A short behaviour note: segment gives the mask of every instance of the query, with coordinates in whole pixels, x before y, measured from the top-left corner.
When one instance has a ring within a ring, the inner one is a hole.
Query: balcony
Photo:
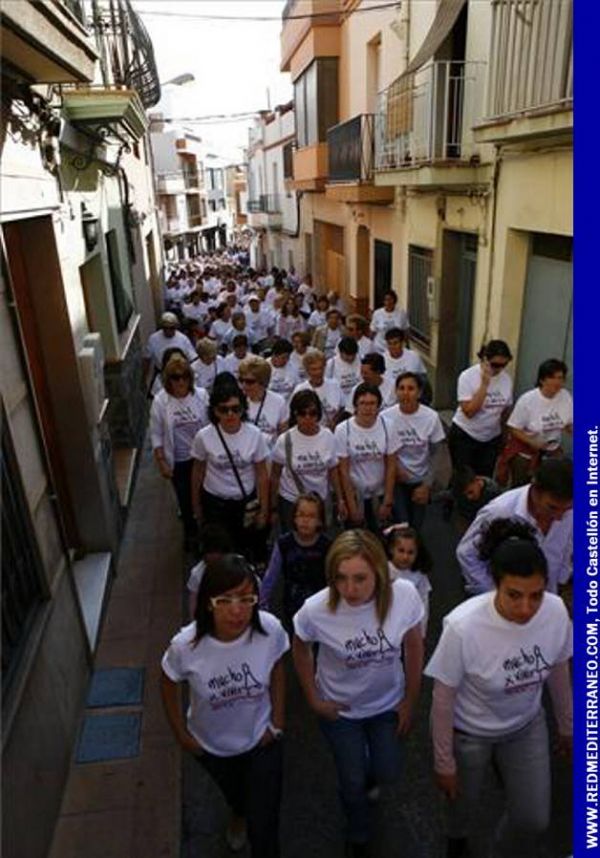
[[[573,49],[572,0],[544,0],[530,5],[525,18],[521,3],[511,0],[505,0],[502,5],[492,4],[492,45],[490,55],[493,59],[490,67],[485,117],[475,131],[475,139],[480,142],[525,141],[529,138],[554,137],[571,137],[573,129]]]
[[[247,203],[247,209],[249,217],[249,225],[256,227],[277,230],[281,229],[282,225],[282,207],[279,194],[266,194],[257,198],[249,199]]]
[[[293,148],[292,152],[293,168],[293,179],[289,184],[294,190],[305,191],[324,191],[328,173],[328,147],[326,142],[320,142],[312,145]]]
[[[78,126],[96,138],[98,144],[109,142],[129,143],[139,141],[147,130],[148,122],[144,107],[136,90],[112,86],[110,87],[92,87],[69,89],[63,93],[63,110],[73,125]]]
[[[280,71],[291,71],[293,80],[316,56],[340,56],[340,0],[292,0],[285,5],[282,17]],[[290,19],[289,15],[300,16]]]
[[[328,183],[326,187],[326,196],[339,202],[356,203],[379,203],[388,204],[394,201],[395,187],[375,186],[373,182],[374,150],[374,116],[370,114],[360,114],[349,120],[332,127],[327,131],[328,159]]]
[[[74,0],[39,0],[35,2],[3,2],[0,11],[0,32],[3,62],[8,63],[24,76],[29,83],[84,83],[93,81],[97,54],[93,41],[85,25],[81,3]]]
[[[435,61],[410,75],[400,78],[381,94],[375,132],[375,156],[376,184],[395,184],[403,186],[422,187],[468,186],[485,182],[488,171],[479,165],[480,158],[472,129],[482,118],[486,62]]]

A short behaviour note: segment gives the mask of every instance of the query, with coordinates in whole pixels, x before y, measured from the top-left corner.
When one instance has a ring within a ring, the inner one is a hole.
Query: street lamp
[[[195,76],[191,73],[182,73],[165,82],[161,82],[160,85],[163,86],[172,85],[177,86],[181,86],[191,82],[195,81]]]

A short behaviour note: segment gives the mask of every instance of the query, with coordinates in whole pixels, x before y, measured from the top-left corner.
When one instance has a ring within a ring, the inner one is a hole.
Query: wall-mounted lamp
[[[87,208],[84,202],[81,202],[81,209],[82,227],[86,247],[88,254],[95,249],[99,239],[98,218],[91,213]]]

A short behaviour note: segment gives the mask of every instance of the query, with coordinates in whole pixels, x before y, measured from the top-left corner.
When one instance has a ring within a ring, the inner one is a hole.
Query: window
[[[46,597],[42,584],[41,565],[27,503],[5,413],[2,409],[1,418],[2,447],[1,470],[2,496],[2,691],[4,696],[13,682],[29,634],[38,610]]]
[[[124,331],[133,312],[133,305],[122,280],[119,259],[116,230],[111,230],[106,233],[106,241],[113,299],[118,333],[120,333]]]
[[[294,86],[294,94],[296,109],[296,125],[298,145],[302,147],[326,141],[327,130],[338,122],[338,59],[333,57],[315,59],[305,72],[299,77]]]
[[[408,272],[408,312],[410,323],[410,333],[419,343],[426,347],[430,346],[431,328],[427,290],[428,280],[432,275],[433,251],[425,248],[409,245]]]

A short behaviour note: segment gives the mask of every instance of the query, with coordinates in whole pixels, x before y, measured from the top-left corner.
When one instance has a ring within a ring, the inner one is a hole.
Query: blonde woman
[[[198,358],[193,365],[195,375],[196,385],[204,388],[209,394],[212,389],[216,376],[221,372],[225,371],[224,358],[218,355],[218,347],[216,341],[206,338],[202,338],[197,344],[196,349]]]
[[[242,360],[238,367],[238,379],[241,388],[246,395],[248,402],[248,421],[257,426],[265,436],[270,446],[273,446],[277,438],[287,427],[287,415],[288,411],[284,397],[268,389],[271,376],[271,366],[266,359],[255,355],[251,355]]]
[[[308,599],[294,617],[293,657],[297,673],[309,705],[318,717],[321,729],[332,751],[337,769],[341,801],[347,818],[347,838],[352,856],[366,856],[371,833],[371,824],[368,791],[375,786],[397,782],[403,771],[402,738],[410,728],[420,688],[423,658],[423,644],[420,624],[425,609],[414,585],[404,580],[390,581],[386,555],[378,538],[365,530],[350,530],[338,537],[327,555],[326,564],[327,587]],[[316,668],[314,662],[314,643],[319,644]]]

